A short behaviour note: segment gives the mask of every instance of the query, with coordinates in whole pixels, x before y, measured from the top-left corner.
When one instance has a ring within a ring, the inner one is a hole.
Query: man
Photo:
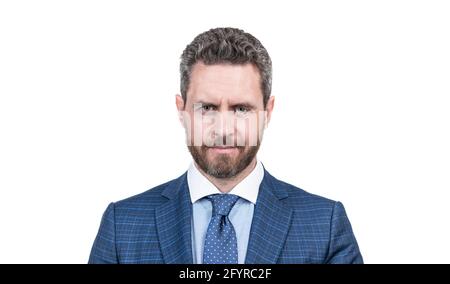
[[[274,105],[274,97],[270,95],[272,67],[270,58],[265,48],[255,37],[241,30],[230,28],[216,28],[200,34],[186,48],[181,57],[181,95],[176,95],[176,106],[180,115],[180,121],[185,129],[188,148],[193,158],[190,168],[179,177],[136,196],[109,205],[103,216],[99,231],[91,252],[89,263],[315,263],[363,263],[362,258],[349,221],[342,204],[306,192],[271,176],[256,157],[261,141],[263,132],[269,122]]]

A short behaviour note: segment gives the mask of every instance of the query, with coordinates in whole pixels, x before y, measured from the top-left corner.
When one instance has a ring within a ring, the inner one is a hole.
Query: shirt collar
[[[206,178],[197,168],[194,162],[192,162],[188,170],[187,175],[187,180],[190,194],[191,202],[194,203],[200,199],[209,195],[214,194],[221,194],[217,187]],[[261,162],[257,160],[256,166],[247,177],[246,177],[229,192],[249,201],[254,204],[256,204],[256,202],[261,182],[264,176],[264,169]]]

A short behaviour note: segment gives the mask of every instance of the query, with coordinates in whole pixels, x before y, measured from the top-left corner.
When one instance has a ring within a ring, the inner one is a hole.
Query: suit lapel
[[[191,237],[191,227],[192,205],[189,196],[189,192],[186,179],[186,173],[174,182],[173,186],[169,185],[161,194],[169,200],[155,210],[155,214],[157,231],[164,262],[170,264],[175,263],[188,264],[193,263]]]
[[[286,240],[287,235],[291,221],[293,210],[284,205],[281,200],[288,196],[286,190],[281,186],[275,186],[279,183],[265,170],[263,181],[262,179],[254,212],[245,264],[272,264],[276,263]]]

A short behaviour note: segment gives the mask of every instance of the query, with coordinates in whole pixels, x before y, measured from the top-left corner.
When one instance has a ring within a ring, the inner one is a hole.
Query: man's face
[[[228,178],[233,177],[249,166],[255,158],[260,145],[264,129],[269,120],[273,106],[273,97],[270,98],[264,110],[263,97],[260,85],[260,77],[258,69],[252,64],[237,65],[225,64],[207,65],[197,62],[192,69],[186,103],[182,100],[181,96],[177,96],[177,107],[181,115],[180,118],[186,131],[188,148],[198,166],[206,173],[217,178]]]

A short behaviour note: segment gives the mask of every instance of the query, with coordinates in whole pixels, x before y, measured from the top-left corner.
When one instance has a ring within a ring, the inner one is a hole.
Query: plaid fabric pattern
[[[265,170],[254,213],[245,263],[252,264],[298,263],[364,263],[356,240],[342,204],[304,191],[292,185],[276,179]],[[191,228],[192,205],[190,201],[186,173],[178,178],[135,196],[109,205],[103,215],[98,233],[90,254],[89,263],[192,263]]]

